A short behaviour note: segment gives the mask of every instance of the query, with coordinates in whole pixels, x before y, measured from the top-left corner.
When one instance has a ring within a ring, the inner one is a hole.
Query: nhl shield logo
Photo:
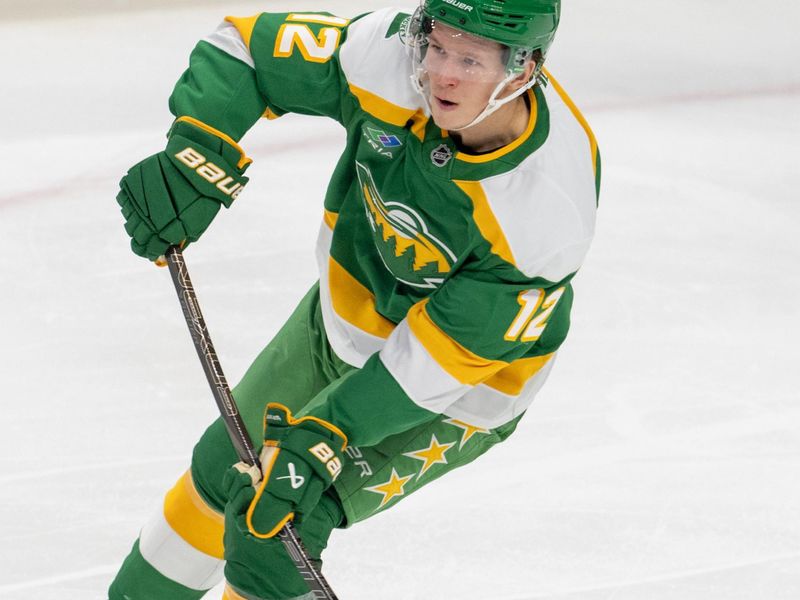
[[[434,165],[438,167],[443,167],[450,161],[453,156],[452,151],[449,146],[443,143],[436,147],[431,153],[431,159]]]

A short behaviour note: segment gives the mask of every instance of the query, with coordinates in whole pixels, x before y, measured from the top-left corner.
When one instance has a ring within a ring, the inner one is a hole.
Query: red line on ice
[[[737,100],[765,97],[788,96],[800,94],[800,82],[768,88],[756,88],[744,90],[714,91],[661,96],[659,97],[591,103],[581,106],[585,113],[608,112],[623,110],[649,109],[653,107],[706,102]],[[76,183],[88,187],[107,182],[110,178],[84,178],[79,176],[41,189],[11,194],[0,198],[0,209],[24,202],[33,202],[44,199],[53,198],[65,193],[74,193]],[[280,145],[280,152],[306,148],[308,144],[304,139]],[[274,150],[273,145],[263,145],[252,149],[258,151]],[[121,174],[113,174],[116,179]]]

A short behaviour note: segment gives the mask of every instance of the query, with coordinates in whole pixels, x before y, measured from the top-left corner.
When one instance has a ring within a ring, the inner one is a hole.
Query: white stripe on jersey
[[[556,354],[532,377],[528,380],[518,396],[510,396],[483,384],[474,387],[446,410],[447,415],[470,424],[486,428],[493,428],[505,423],[520,415],[530,407],[536,395],[544,384],[554,364]]]
[[[473,387],[461,383],[443,369],[417,338],[404,318],[390,336],[380,354],[383,364],[415,404],[434,413],[445,413],[449,415],[448,408]]]
[[[381,361],[414,403],[421,407],[436,413],[440,413],[476,426],[487,428],[497,427],[522,414],[530,405],[547,378],[554,363],[554,356],[533,376],[527,381],[518,395],[509,395],[483,384],[473,386],[462,384],[444,370],[430,354],[404,320],[398,326],[390,336],[380,354]]]
[[[229,55],[243,62],[254,69],[255,67],[254,61],[250,52],[236,27],[229,22],[225,21],[220,24],[216,30],[204,38],[204,40]]]

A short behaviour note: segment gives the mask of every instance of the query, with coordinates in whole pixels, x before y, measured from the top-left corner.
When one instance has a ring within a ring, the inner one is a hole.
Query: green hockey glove
[[[298,521],[317,505],[323,492],[331,485],[341,471],[343,463],[343,453],[347,443],[345,434],[328,422],[312,417],[294,419],[287,408],[277,403],[269,403],[265,412],[264,443],[260,456],[262,466],[261,473],[243,463],[236,464],[226,473],[224,485],[228,492],[229,503],[225,511],[234,513],[236,528],[261,540],[274,537],[288,521],[297,517]]]
[[[166,149],[134,165],[122,179],[117,199],[126,222],[125,229],[132,239],[131,246],[135,254],[154,260],[164,254],[168,247],[174,245],[184,246],[199,239],[218,212],[221,205],[229,207],[248,181],[243,175],[250,161],[232,138],[190,117],[181,117],[172,125]]]

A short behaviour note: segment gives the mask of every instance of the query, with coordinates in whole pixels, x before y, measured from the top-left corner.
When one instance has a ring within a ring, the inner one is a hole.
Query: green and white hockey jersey
[[[317,247],[323,319],[330,344],[340,358],[357,368],[318,402],[312,413],[331,420],[349,434],[352,445],[368,445],[441,413],[482,429],[500,426],[524,412],[550,372],[556,351],[567,335],[573,293],[570,281],[582,263],[594,233],[600,166],[596,141],[583,117],[554,79],[528,92],[531,114],[526,131],[511,144],[488,154],[472,155],[460,151],[449,136],[434,123],[410,81],[411,65],[403,38],[405,13],[387,8],[349,20],[325,14],[265,13],[249,18],[229,18],[193,50],[190,66],[178,83],[169,103],[174,115],[199,120],[237,140],[262,116],[274,118],[288,112],[333,117],[347,129],[347,145],[329,184]]]

